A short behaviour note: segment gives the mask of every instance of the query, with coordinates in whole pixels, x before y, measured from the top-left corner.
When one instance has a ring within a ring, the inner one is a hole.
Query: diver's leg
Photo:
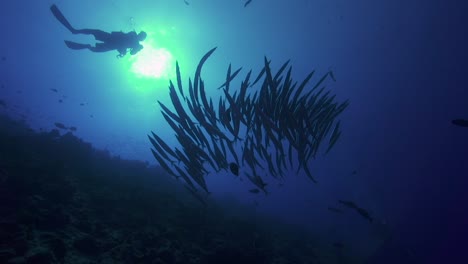
[[[109,51],[114,50],[114,48],[110,48],[109,46],[104,43],[95,43],[97,44],[93,47],[89,47],[89,51],[90,50],[94,52],[105,52]]]
[[[103,41],[107,41],[111,35],[110,33],[101,30],[93,29],[82,29],[80,30],[76,30],[76,33],[81,34],[93,35],[96,40]]]
[[[113,50],[114,49],[109,47],[103,43],[96,43],[95,47],[89,44],[82,44],[70,41],[65,41],[65,43],[70,49],[79,50],[84,49],[88,49],[93,52],[105,52]]]
[[[68,48],[76,50],[86,49],[90,49],[93,47],[89,44],[82,44],[70,41],[64,40],[66,41],[64,41]]]
[[[76,34],[76,29],[73,28],[69,22],[58,8],[54,3],[50,8],[53,14],[59,22],[63,25],[71,32],[74,34]]]

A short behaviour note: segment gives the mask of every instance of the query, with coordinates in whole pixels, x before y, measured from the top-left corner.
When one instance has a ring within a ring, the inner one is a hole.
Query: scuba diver
[[[102,42],[98,42],[93,46],[89,44],[82,44],[66,40],[64,41],[68,48],[76,50],[87,49],[94,52],[105,52],[113,50],[117,50],[119,53],[116,58],[123,58],[127,53],[127,49],[130,49],[130,54],[134,55],[144,48],[139,42],[144,40],[147,36],[146,32],[142,31],[138,34],[134,31],[126,33],[120,31],[118,32],[114,31],[110,33],[101,30],[93,29],[74,29],[55,4],[53,4],[50,9],[59,22],[63,25],[73,34],[80,34],[93,35],[96,40]]]

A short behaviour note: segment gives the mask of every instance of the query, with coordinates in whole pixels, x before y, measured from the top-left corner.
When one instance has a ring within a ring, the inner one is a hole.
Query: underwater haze
[[[85,210],[93,231],[70,229],[77,221],[71,220],[54,231],[63,248],[48,255],[35,255],[31,242],[26,242],[23,251],[14,246],[8,228],[46,232],[35,224],[18,221],[19,209],[1,209],[0,263],[13,263],[19,259],[31,263],[176,263],[459,263],[468,241],[468,209],[466,191],[468,184],[468,33],[467,4],[462,1],[380,0],[93,0],[71,1],[6,0],[1,3],[0,16],[2,35],[0,42],[0,109],[1,119],[0,172],[4,201],[18,201],[20,195],[42,202],[50,198],[35,189],[7,194],[14,177],[39,185],[76,175],[78,184],[69,181],[78,196],[93,206],[92,195],[79,194],[102,187],[102,197],[124,193],[127,186],[137,193],[154,185],[158,187],[143,196],[158,200],[158,214],[168,214],[166,222],[155,216],[145,223],[150,230],[152,223],[168,230],[185,230],[170,236],[161,231],[164,241],[146,238],[143,253],[131,257],[113,254],[113,243],[124,244],[137,238],[107,240],[104,234],[119,233],[123,224],[129,233],[145,232],[129,224],[128,211],[117,211],[126,202],[109,202],[104,210],[116,211],[113,220],[104,220]],[[96,52],[69,48],[63,40],[94,45],[96,41],[91,35],[73,34],[50,10],[55,4],[75,29],[99,29],[104,31],[147,32],[140,52],[119,57],[119,51]],[[31,162],[28,154],[39,158],[35,166],[60,177],[33,178],[37,169],[26,170]],[[247,231],[226,220],[227,215],[238,215],[256,227]],[[107,175],[104,180],[83,179],[78,176],[98,171]],[[240,241],[249,251],[234,243],[250,236],[255,237],[254,247]],[[135,209],[136,220],[151,207],[152,200],[141,202],[149,207]],[[100,233],[96,231],[99,221],[117,223]],[[301,83],[313,69],[314,74],[302,92],[296,92]],[[60,202],[59,207],[72,220],[75,211]],[[192,242],[194,229],[206,234],[202,239]],[[292,231],[286,235],[262,235],[283,229]],[[69,237],[87,244],[102,245],[88,250]],[[190,92],[199,93],[200,102],[190,101]],[[58,158],[62,164],[58,173],[53,165]],[[245,97],[240,92],[250,76]],[[228,127],[240,125],[239,136]],[[231,240],[225,233],[236,233],[237,227],[241,231]],[[288,77],[298,86],[287,86]],[[242,67],[237,76],[229,80],[235,71]],[[62,239],[60,231],[72,234]],[[227,262],[240,255],[238,262]],[[172,156],[166,146],[177,152]],[[224,242],[210,244],[215,238]],[[90,148],[82,153],[79,146]],[[168,169],[158,158],[167,161]],[[279,69],[289,60],[282,73]],[[177,99],[185,109],[178,108]],[[275,246],[265,246],[275,240]]]

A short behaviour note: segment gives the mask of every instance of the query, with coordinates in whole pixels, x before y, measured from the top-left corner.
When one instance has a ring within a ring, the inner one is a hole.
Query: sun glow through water
[[[147,37],[144,41],[140,42],[143,46],[143,49],[133,56],[126,56],[123,70],[125,71],[124,78],[128,86],[143,94],[165,92],[170,80],[175,79],[175,70],[176,60],[185,62],[186,63],[191,61],[185,59],[186,49],[179,43],[186,43],[181,39],[182,35],[179,34],[177,29],[173,26],[159,25],[155,26],[150,23],[141,29],[147,33]]]
[[[133,61],[131,67],[131,71],[139,77],[154,78],[158,79],[161,78],[168,78],[171,70],[172,72],[173,56],[167,49],[163,48],[158,48],[151,45],[144,45],[143,51],[140,51]]]

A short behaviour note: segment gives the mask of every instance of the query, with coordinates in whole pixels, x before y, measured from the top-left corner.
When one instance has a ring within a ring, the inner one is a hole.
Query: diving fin
[[[77,30],[73,28],[69,22],[58,8],[54,3],[53,5],[51,5],[50,9],[57,20],[68,29],[71,33],[76,34],[77,32]]]
[[[90,48],[93,47],[89,44],[82,44],[70,41],[64,40],[66,41],[64,41],[67,47],[74,50],[78,50]]]

